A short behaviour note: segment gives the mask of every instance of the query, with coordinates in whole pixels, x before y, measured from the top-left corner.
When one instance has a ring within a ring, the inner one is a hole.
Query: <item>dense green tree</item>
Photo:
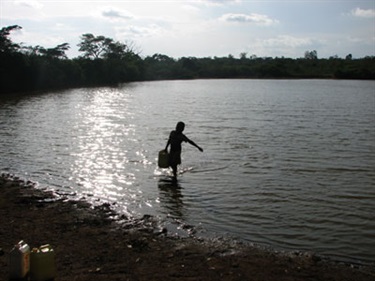
[[[103,36],[95,36],[90,33],[86,33],[88,34],[83,34],[81,37],[81,42],[78,44],[79,48],[80,46],[79,51],[84,53],[83,56],[84,58],[97,59],[101,57],[108,47],[109,44],[113,42],[113,40],[105,37]]]
[[[106,51],[103,55],[104,58],[111,59],[122,59],[126,57],[127,53],[127,46],[124,44],[120,42],[112,42],[110,43],[109,43],[106,49]]]
[[[315,50],[311,51],[306,51],[305,54],[305,59],[318,59],[317,51]]]
[[[149,56],[144,59],[144,63],[146,71],[145,72],[144,78],[147,80],[171,79],[177,79],[177,70],[178,66],[175,60],[167,55],[159,54],[154,54],[153,56]]]
[[[353,59],[351,53],[341,60],[338,56],[333,56],[328,59],[318,59],[316,50],[312,51],[306,51],[304,58],[296,59],[284,58],[258,57],[252,54],[248,59],[246,53],[241,53],[239,60],[232,55],[224,57],[205,58],[187,57],[176,59],[163,54],[154,54],[143,59],[135,52],[131,44],[125,44],[103,36],[96,36],[89,33],[81,35],[81,41],[78,45],[83,56],[69,60],[65,53],[70,48],[68,43],[60,44],[53,48],[45,48],[39,45],[35,46],[22,47],[14,42],[9,38],[12,31],[22,29],[17,25],[5,27],[0,30],[0,93],[9,92],[27,92],[37,90],[44,90],[73,87],[112,85],[131,81],[148,80],[178,79],[221,78],[325,78],[348,79],[370,79],[375,80],[375,57],[367,57],[359,59]]]
[[[51,58],[63,59],[67,59],[66,53],[65,52],[70,49],[70,47],[68,43],[64,43],[52,48],[44,48],[38,45],[34,47],[32,46],[22,47],[22,51],[25,55],[34,56],[43,56]]]
[[[13,31],[22,29],[21,27],[17,25],[15,25],[11,26],[5,27],[0,30],[0,53],[8,53],[18,51],[18,49],[21,47],[17,44],[13,43],[9,37],[10,33]]]
[[[125,58],[130,55],[131,57],[135,52],[125,44],[103,36],[95,36],[89,33],[81,35],[81,41],[78,45],[79,47],[79,51],[84,53],[83,56],[84,58],[95,59],[103,58],[104,59],[121,59]]]
[[[51,58],[56,58],[60,59],[62,58],[66,59],[67,57],[65,53],[65,51],[69,50],[70,48],[69,44],[67,43],[63,43],[53,48],[49,48],[47,49],[41,48],[40,51],[41,54]]]

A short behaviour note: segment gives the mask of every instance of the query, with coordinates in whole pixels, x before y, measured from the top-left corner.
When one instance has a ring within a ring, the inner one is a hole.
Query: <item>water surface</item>
[[[38,181],[41,187],[49,187],[59,192],[85,198],[93,202],[111,202],[118,211],[133,216],[151,214],[169,225],[175,222],[176,228],[170,227],[171,231],[181,228],[187,231],[195,230],[197,235],[227,235],[247,241],[289,250],[307,250],[337,258],[373,262],[375,258],[374,234],[375,230],[375,81],[297,80],[195,80],[130,83],[117,88],[74,89],[6,100],[0,102],[0,170],[7,171]],[[170,171],[157,169],[157,152],[165,147],[169,133],[180,119],[186,123],[185,134],[205,149],[204,153],[185,143],[183,149],[183,156],[178,185],[171,184],[168,177]]]

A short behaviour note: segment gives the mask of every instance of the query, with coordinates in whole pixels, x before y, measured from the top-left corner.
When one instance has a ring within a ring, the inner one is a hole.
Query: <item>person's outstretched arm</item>
[[[202,152],[203,152],[203,149],[194,142],[191,140],[187,138],[187,140],[189,143],[197,148]]]

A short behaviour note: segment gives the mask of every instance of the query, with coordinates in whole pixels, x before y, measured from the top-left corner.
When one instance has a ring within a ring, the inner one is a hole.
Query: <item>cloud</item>
[[[116,8],[108,7],[102,7],[100,11],[100,16],[113,21],[129,20],[134,18],[134,16],[128,12],[127,11]]]
[[[207,6],[220,6],[228,4],[237,4],[242,2],[242,0],[197,0],[199,1],[194,1],[195,4],[203,4]]]
[[[14,1],[14,4],[20,6],[36,9],[41,9],[43,8],[43,4],[41,2],[34,0],[18,0]]]
[[[287,35],[281,35],[274,38],[270,38],[268,39],[262,40],[261,44],[264,46],[271,47],[277,46],[278,47],[282,46],[294,48],[313,45],[314,41],[312,38],[305,37],[307,38],[300,38]]]
[[[374,18],[375,16],[375,9],[367,9],[367,10],[359,8],[358,8],[351,10],[351,15],[362,18]]]
[[[195,13],[200,11],[200,8],[197,7],[189,4],[185,4],[181,7],[186,11],[189,12],[193,12]]]
[[[165,31],[161,27],[155,24],[150,24],[152,25],[146,26],[144,27],[131,25],[126,27],[117,27],[116,30],[116,37],[130,39],[138,38],[143,37],[150,37],[157,36],[163,33]]]
[[[236,14],[230,13],[228,14],[224,14],[224,15],[220,17],[220,20],[228,22],[249,23],[253,23],[259,25],[263,25],[268,26],[276,24],[280,23],[278,22],[280,21],[269,18],[267,15],[256,14],[254,13],[248,14]]]

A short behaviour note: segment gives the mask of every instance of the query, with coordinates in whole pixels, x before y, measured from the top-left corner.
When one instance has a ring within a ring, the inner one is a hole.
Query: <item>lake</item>
[[[375,81],[307,80],[245,80],[202,80],[143,82],[126,84],[119,87],[86,88],[52,92],[0,100],[0,169],[38,182],[40,188],[50,188],[59,193],[85,199],[95,204],[110,202],[119,213],[138,218],[146,214],[154,216],[172,234],[230,238],[284,250],[312,251],[340,260],[355,262],[375,262]],[[204,149],[203,154],[187,143],[183,144],[182,161],[177,184],[171,183],[171,171],[157,168],[157,154],[166,144],[170,132],[179,120],[186,123],[185,134]]]

